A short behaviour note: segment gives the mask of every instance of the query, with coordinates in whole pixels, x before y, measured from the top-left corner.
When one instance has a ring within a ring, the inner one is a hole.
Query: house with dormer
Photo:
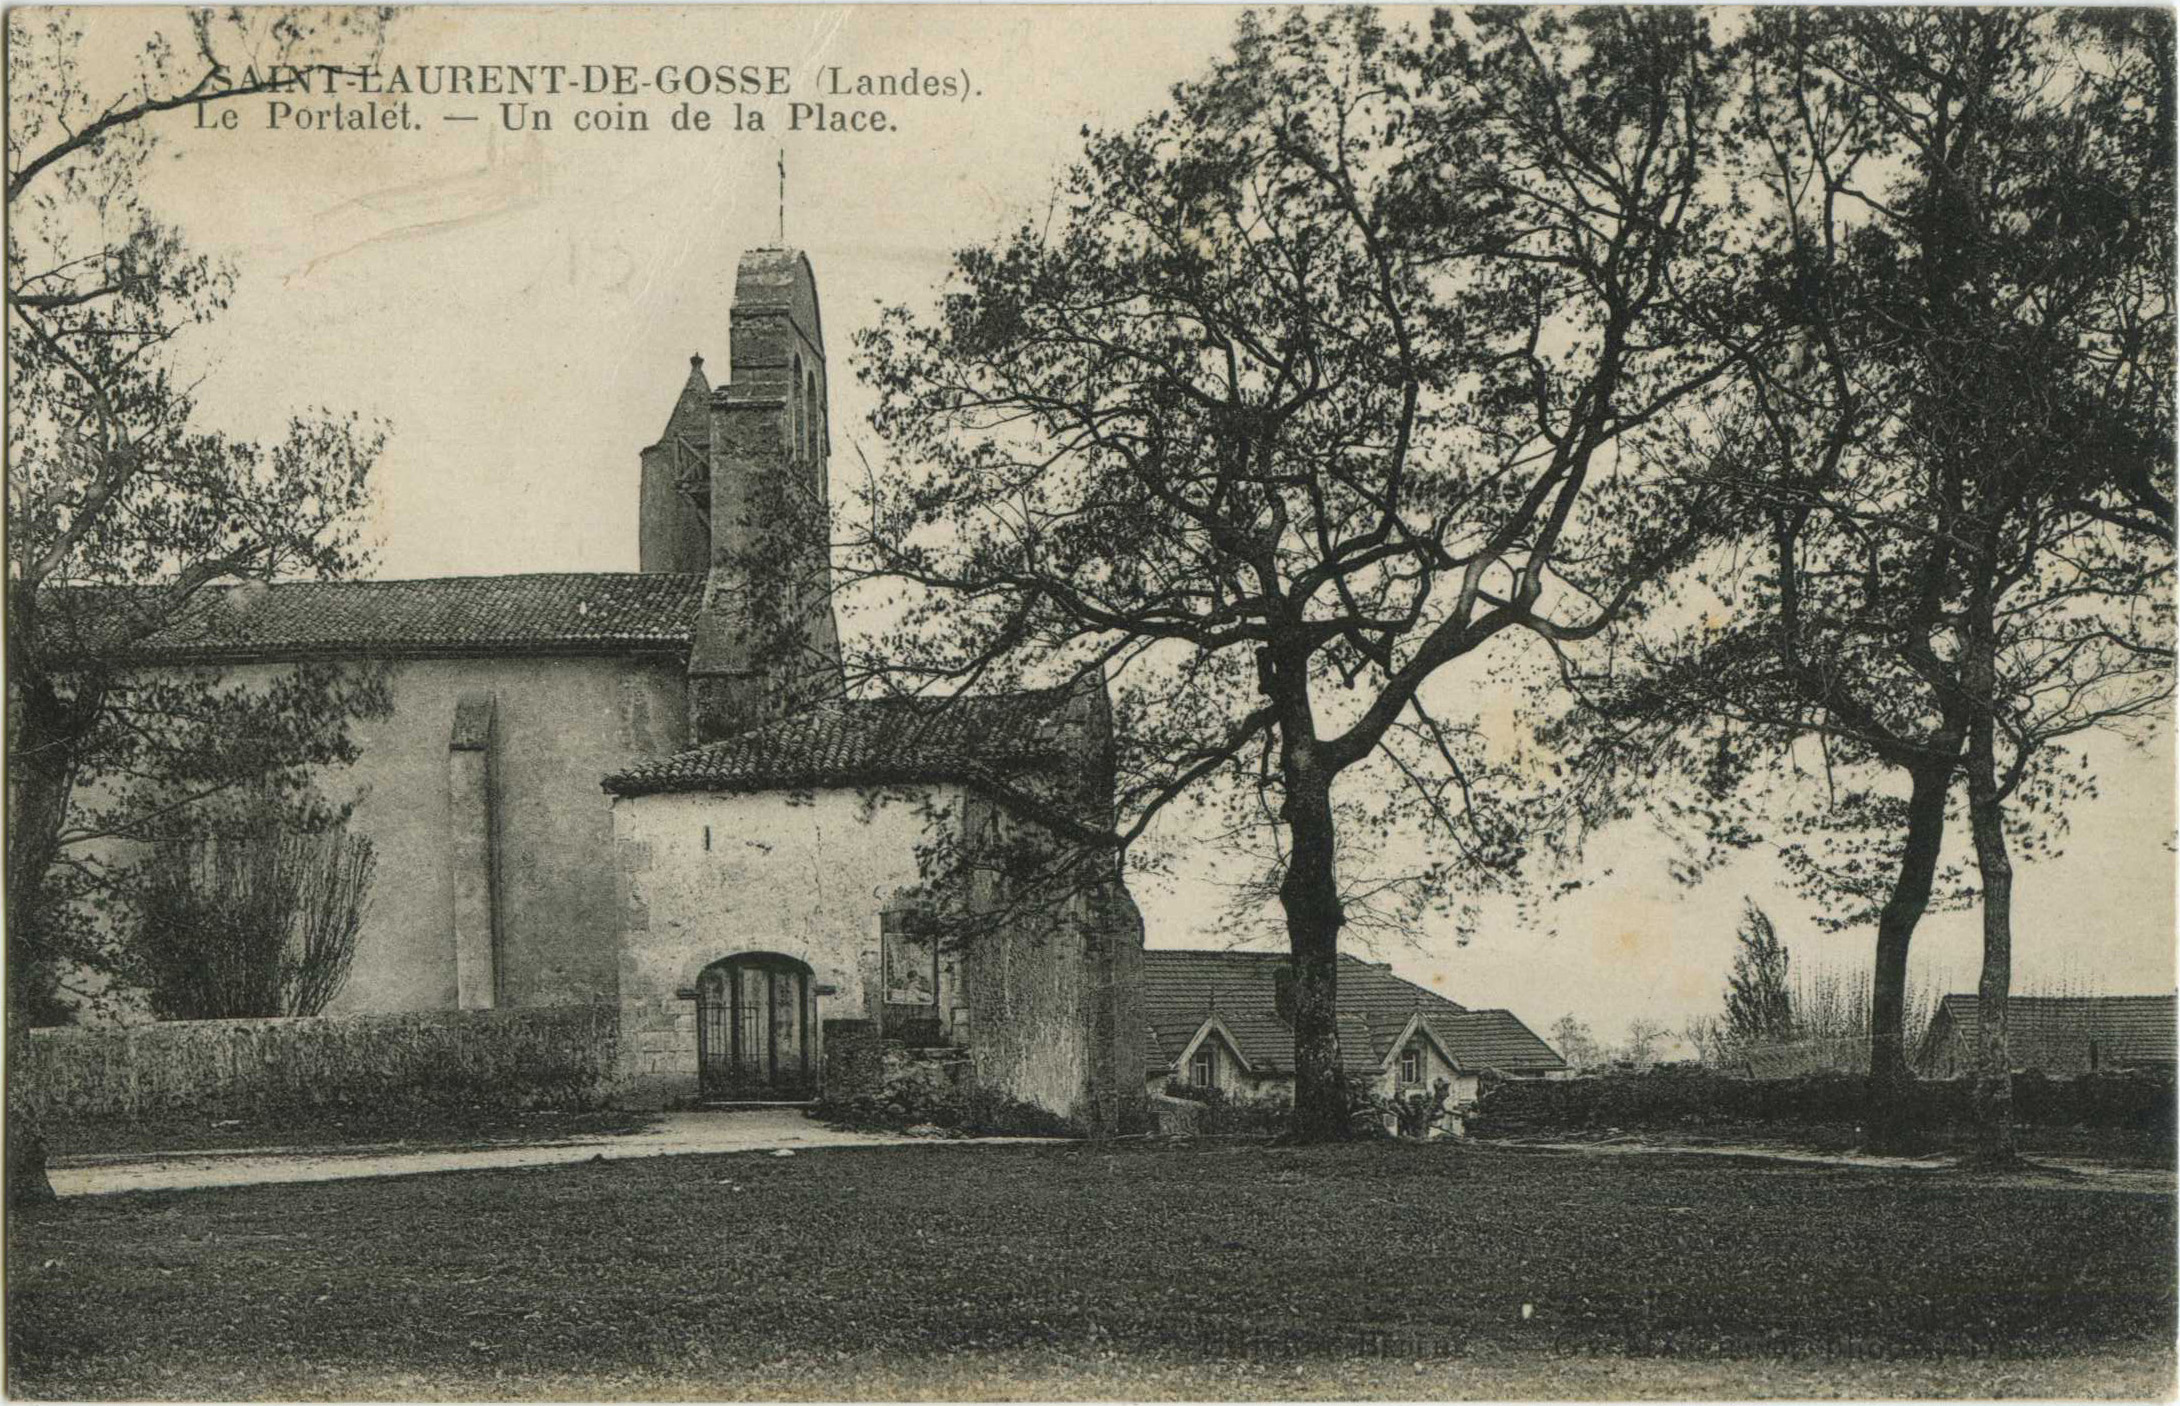
[[[1147,1088],[1155,1094],[1175,1085],[1215,1090],[1237,1099],[1292,1098],[1293,1072],[1290,971],[1285,953],[1152,949],[1142,953]],[[1563,1077],[1571,1072],[1565,1061],[1509,1010],[1470,1008],[1392,973],[1389,964],[1370,963],[1345,954],[1338,958],[1336,1019],[1343,1069],[1356,1085],[1388,1097],[1434,1088],[1441,1078],[1451,1086],[1455,1105],[1474,1104],[1485,1071],[1518,1078]]]

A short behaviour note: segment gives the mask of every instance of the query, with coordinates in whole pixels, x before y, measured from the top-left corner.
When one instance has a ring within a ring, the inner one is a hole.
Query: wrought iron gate
[[[700,1087],[707,1096],[732,1098],[805,1099],[815,1095],[810,969],[797,960],[774,954],[746,954],[716,962],[701,974],[697,988]]]

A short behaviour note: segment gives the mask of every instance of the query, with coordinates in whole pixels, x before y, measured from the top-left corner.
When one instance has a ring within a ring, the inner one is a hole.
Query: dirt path
[[[421,1174],[452,1171],[555,1165],[596,1160],[745,1152],[791,1153],[810,1149],[924,1144],[946,1140],[836,1131],[791,1110],[668,1113],[649,1129],[634,1133],[460,1149],[397,1151],[384,1148],[332,1149],[285,1153],[256,1149],[161,1153],[57,1159],[48,1172],[55,1190],[62,1197]],[[989,1138],[978,1142],[1017,1142],[1035,1139]]]
[[[2119,1166],[2087,1159],[2047,1156],[2031,1157],[2032,1167],[2016,1172],[1978,1172],[1959,1169],[1954,1159],[1946,1156],[1899,1157],[1724,1143],[1694,1143],[1647,1137],[1595,1141],[1499,1140],[1499,1145],[1601,1155],[1669,1154],[1723,1156],[1784,1162],[1926,1172],[1955,1171],[2000,1185],[2071,1190],[2110,1190],[2171,1195],[2180,1190],[2180,1175],[2170,1169]]]

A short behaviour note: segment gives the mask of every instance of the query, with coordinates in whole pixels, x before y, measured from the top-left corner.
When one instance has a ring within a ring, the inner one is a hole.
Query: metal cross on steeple
[[[784,221],[786,173],[784,159],[784,146],[778,152],[779,197],[778,218],[778,242],[780,247],[785,248]]]

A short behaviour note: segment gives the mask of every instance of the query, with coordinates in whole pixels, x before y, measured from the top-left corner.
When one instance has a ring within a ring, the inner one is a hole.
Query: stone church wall
[[[678,752],[686,743],[685,684],[678,659],[496,657],[404,660],[395,665],[392,715],[354,725],[362,756],[355,765],[320,779],[330,800],[358,799],[352,829],[374,841],[378,870],[350,980],[328,1013],[415,1011],[470,1005],[527,1006],[614,1000],[617,921],[610,806],[596,779],[635,760]],[[455,957],[456,917],[464,905],[480,918],[487,971],[479,989],[462,991]],[[463,701],[485,704],[477,764],[452,749]],[[224,671],[235,682],[269,677],[286,665],[239,665]],[[464,769],[473,795],[463,798]]]
[[[1024,902],[1008,902],[989,873],[979,874],[971,899],[980,909],[1004,915],[976,934],[965,959],[976,1082],[1059,1114],[1085,1129],[1109,1134],[1146,1127],[1149,1115],[1143,1082],[1145,1017],[1141,994],[1142,919],[1124,886],[1115,880]],[[990,801],[971,799],[969,823],[980,834],[991,824]],[[1000,831],[1022,836],[1021,827],[1001,816]]]
[[[932,822],[929,806],[951,813],[959,798],[953,787],[922,790],[923,799],[843,789],[746,795],[664,794],[622,799],[615,810],[621,891],[619,989],[623,1013],[622,1071],[632,1096],[685,1097],[697,1092],[697,1045],[694,989],[705,966],[737,953],[778,953],[811,967],[820,1040],[827,1026],[874,1020],[880,1012],[882,910],[921,882],[916,857]],[[950,1006],[953,972],[941,965],[939,1010]]]

